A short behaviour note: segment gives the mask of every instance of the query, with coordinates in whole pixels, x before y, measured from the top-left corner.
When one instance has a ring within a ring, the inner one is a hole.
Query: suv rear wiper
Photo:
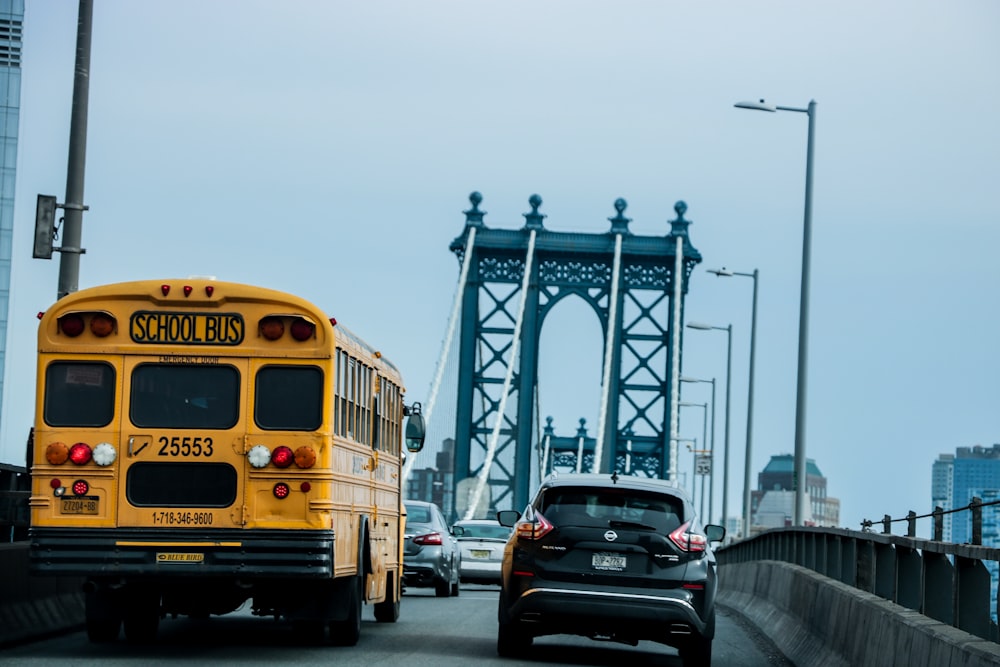
[[[615,520],[609,520],[609,527],[616,527],[623,528],[621,527],[652,530],[656,530],[655,527],[647,525],[642,523],[629,521]]]

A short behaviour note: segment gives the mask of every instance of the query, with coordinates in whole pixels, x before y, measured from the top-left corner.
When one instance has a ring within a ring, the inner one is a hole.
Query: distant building
[[[751,492],[751,534],[770,528],[791,526],[793,522],[795,498],[793,483],[794,473],[794,458],[791,454],[773,456],[762,472],[758,474],[758,489]],[[806,459],[806,489],[810,501],[805,510],[802,525],[833,527],[839,526],[840,499],[827,497],[827,481],[813,459]]]
[[[945,510],[967,507],[975,496],[985,503],[1000,500],[1000,444],[989,446],[957,447],[955,454],[942,454],[932,465],[932,504]],[[961,544],[971,542],[972,534],[971,512],[959,512],[943,516],[943,541]],[[1000,547],[1000,506],[988,505],[983,508],[983,546]],[[996,561],[983,561],[991,576],[991,607],[996,622],[997,590],[1000,577]]]
[[[10,287],[10,278],[12,257],[16,164],[19,130],[19,113],[20,109],[22,26],[24,15],[24,0],[0,0],[0,143],[2,147],[0,154],[0,403],[2,403]]]
[[[438,505],[446,518],[453,519],[454,505],[453,491],[454,483],[454,439],[444,439],[441,451],[436,454],[436,468],[412,469],[404,491],[406,499],[420,500],[434,503]]]

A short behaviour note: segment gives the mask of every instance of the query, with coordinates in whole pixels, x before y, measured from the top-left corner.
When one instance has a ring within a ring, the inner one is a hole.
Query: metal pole
[[[759,272],[755,268],[752,275],[753,281],[753,297],[750,344],[749,381],[747,404],[746,442],[743,503],[743,533],[745,537],[750,537],[751,519],[751,489],[752,467],[751,456],[752,448],[754,380],[757,309],[758,282]]]
[[[712,390],[712,404],[711,433],[710,458],[711,469],[710,476],[709,505],[709,519],[713,514],[714,486],[715,465],[714,458],[715,428],[716,417],[715,413],[716,405],[715,384],[715,377],[711,379]]]
[[[702,447],[708,449],[707,438],[707,429],[708,407],[707,403],[701,405],[703,408],[703,432]],[[699,512],[700,516],[704,518],[706,516],[704,512],[705,496],[705,480],[703,474],[701,484],[701,491],[700,508]]]
[[[723,519],[722,526],[726,525],[728,502],[728,490],[729,486],[728,481],[730,441],[730,409],[732,342],[732,324],[729,324],[726,328],[728,340],[727,347],[727,372],[726,395],[724,436],[724,456],[722,514]]]
[[[793,522],[795,526],[803,526],[806,501],[807,474],[805,433],[806,425],[806,399],[807,377],[808,340],[809,292],[811,237],[811,212],[812,204],[815,101],[811,100],[807,108],[808,126],[807,154],[801,279],[799,337],[798,346],[798,369],[794,455],[796,491]]]
[[[58,299],[78,290],[80,256],[84,251],[81,246],[84,203],[84,184],[89,86],[93,0],[80,0],[79,7],[76,57],[65,202],[63,206],[65,211],[62,229],[62,242],[57,295]]]

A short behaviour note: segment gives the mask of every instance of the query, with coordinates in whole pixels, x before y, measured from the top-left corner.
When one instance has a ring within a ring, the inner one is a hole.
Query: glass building
[[[21,76],[22,27],[24,15],[24,0],[0,0],[0,139],[2,146],[0,153],[0,404],[2,404],[4,370],[6,358],[6,349],[13,234],[15,184],[19,123]]]
[[[1000,443],[989,447],[978,446],[957,448],[955,454],[941,454],[932,469],[932,501],[935,506],[946,510],[967,507],[974,496],[980,498],[984,504],[1000,500]],[[961,544],[972,542],[972,512],[965,511],[944,515],[943,541]],[[996,548],[1000,547],[1000,505],[988,505],[983,508],[982,545]],[[993,561],[984,561],[991,576],[991,606],[994,621],[996,621],[997,588],[1000,581],[997,563]]]

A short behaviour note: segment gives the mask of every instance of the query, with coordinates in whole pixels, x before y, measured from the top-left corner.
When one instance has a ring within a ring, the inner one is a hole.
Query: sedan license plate
[[[479,559],[485,559],[489,558],[490,554],[490,550],[480,549],[472,549],[471,552],[471,557]]]
[[[592,567],[597,570],[622,571],[626,568],[626,556],[621,554],[601,553],[595,553],[592,557]]]
[[[98,514],[99,501],[99,497],[91,497],[82,496],[70,498],[64,497],[61,500],[61,514],[71,514],[94,515]]]

